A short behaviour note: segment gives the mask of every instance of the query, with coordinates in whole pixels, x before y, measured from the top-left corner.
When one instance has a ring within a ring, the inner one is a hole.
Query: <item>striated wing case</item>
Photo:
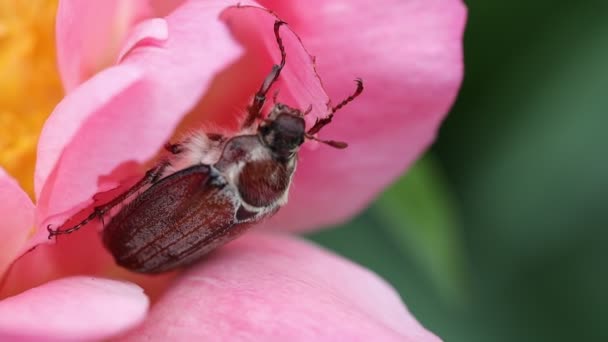
[[[237,202],[233,189],[210,174],[210,167],[206,165],[196,165],[166,177],[148,189],[121,210],[104,229],[103,236],[104,243],[113,255],[119,265],[137,272],[148,273],[159,273],[192,263],[216,247],[237,236],[244,226],[235,222],[235,215]]]

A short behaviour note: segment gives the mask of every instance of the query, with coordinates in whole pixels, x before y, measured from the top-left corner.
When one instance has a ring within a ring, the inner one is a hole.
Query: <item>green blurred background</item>
[[[526,1],[467,0],[469,19],[465,36],[465,80],[457,102],[441,129],[438,141],[424,158],[359,217],[344,226],[312,235],[312,239],[373,270],[396,287],[412,312],[425,326],[447,341],[608,341],[608,205],[608,160],[606,132],[608,125],[608,1]]]

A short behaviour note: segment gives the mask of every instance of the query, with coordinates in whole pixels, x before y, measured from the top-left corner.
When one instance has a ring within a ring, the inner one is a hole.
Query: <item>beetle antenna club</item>
[[[331,108],[330,113],[325,117],[317,120],[313,126],[309,131],[308,129],[307,135],[313,135],[317,133],[325,126],[331,122],[334,115],[338,110],[342,108],[349,103],[359,96],[362,92],[364,88],[362,79],[358,78],[354,81],[357,83],[357,87],[354,93],[342,101],[337,105]],[[316,138],[312,140],[317,140]]]
[[[280,64],[273,66],[269,75],[267,76],[254,97],[253,102],[247,109],[248,114],[246,119],[243,124],[242,128],[247,128],[252,126],[255,122],[255,120],[262,117],[261,111],[262,111],[266,98],[267,93],[271,87],[278,78],[286,62],[286,53],[282,38],[279,33],[279,28],[287,23],[278,19],[274,24],[274,34],[280,51],[281,57]]]
[[[307,139],[312,140],[323,143],[332,147],[340,149],[344,149],[345,148],[349,146],[346,142],[330,140],[323,140],[316,137],[307,133],[306,132],[305,136]]]

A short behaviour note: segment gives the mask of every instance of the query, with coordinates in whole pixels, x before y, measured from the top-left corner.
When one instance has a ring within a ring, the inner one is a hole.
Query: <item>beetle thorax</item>
[[[230,185],[235,187],[241,199],[244,209],[255,216],[264,215],[285,204],[289,188],[296,165],[295,155],[285,159],[277,159],[275,152],[271,151],[258,135],[244,135],[231,138],[224,147],[221,158],[214,166],[227,180]]]

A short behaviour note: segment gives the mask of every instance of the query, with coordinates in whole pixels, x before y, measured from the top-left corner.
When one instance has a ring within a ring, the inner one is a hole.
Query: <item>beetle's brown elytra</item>
[[[89,216],[74,226],[55,229],[48,225],[49,237],[72,233],[95,219],[101,219],[117,206],[123,205],[104,228],[102,238],[105,246],[112,254],[118,264],[132,271],[144,273],[160,273],[193,263],[209,252],[235,238],[255,223],[274,214],[286,203],[296,166],[298,151],[306,139],[318,141],[336,148],[348,147],[344,142],[317,139],[316,134],[332,121],[335,112],[360,95],[363,90],[363,82],[358,78],[355,92],[332,108],[326,116],[318,120],[307,131],[304,116],[308,112],[276,102],[265,119],[262,112],[268,93],[280,75],[286,61],[286,53],[279,31],[284,22],[277,19],[274,25],[274,33],[281,55],[281,62],[274,66],[254,96],[239,132],[233,135],[226,136],[211,132],[200,132],[193,134],[178,144],[166,144],[168,156],[147,172],[143,178],[128,190],[105,204],[95,207]]]

